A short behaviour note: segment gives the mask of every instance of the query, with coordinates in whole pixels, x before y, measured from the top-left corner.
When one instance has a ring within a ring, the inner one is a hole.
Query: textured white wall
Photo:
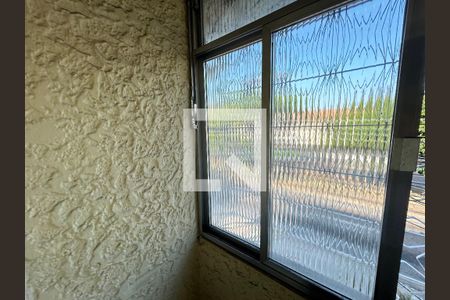
[[[305,299],[247,264],[218,247],[207,241],[202,239],[198,247],[198,261],[199,287],[200,299],[229,300],[302,300]]]
[[[182,192],[181,183],[182,139],[181,132],[182,108],[188,107],[188,51],[184,0],[68,1],[28,0],[26,4],[26,207],[26,290],[28,299],[180,299],[195,298],[192,253],[196,235],[195,204],[192,195]]]

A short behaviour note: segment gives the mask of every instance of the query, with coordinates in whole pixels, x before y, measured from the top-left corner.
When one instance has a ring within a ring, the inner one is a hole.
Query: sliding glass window
[[[272,123],[270,211],[270,257],[293,269],[354,298],[373,295],[385,196],[386,177],[403,27],[405,0],[388,1],[362,1],[343,6],[273,33]]]
[[[403,284],[405,276],[398,282],[401,259],[404,233],[409,195],[418,152],[418,132],[423,90],[423,0],[373,0],[343,1],[323,0],[247,1],[243,0],[223,1],[204,0],[192,5],[190,14],[192,53],[193,104],[205,110],[205,117],[197,128],[198,151],[198,177],[209,180],[209,192],[199,192],[202,236],[227,250],[302,294],[317,298],[395,299],[398,284]],[[240,119],[236,115],[250,114],[258,110],[267,118],[261,123],[254,123],[251,118]],[[235,115],[228,118],[214,118],[220,111]],[[260,172],[248,172],[258,162],[262,158]],[[256,178],[265,183],[256,188],[250,184]],[[263,154],[254,147],[260,144]]]
[[[254,164],[254,122],[234,120],[215,120],[207,122],[207,150],[208,172],[210,180],[220,180],[220,190],[209,192],[209,216],[211,226],[230,234],[252,245],[259,246],[260,240],[260,193],[249,188],[242,179],[239,173],[229,166],[229,158],[233,157],[250,166]],[[252,44],[208,60],[204,62],[204,82],[206,106],[210,113],[222,109],[261,109],[261,94],[262,54],[261,41]]]

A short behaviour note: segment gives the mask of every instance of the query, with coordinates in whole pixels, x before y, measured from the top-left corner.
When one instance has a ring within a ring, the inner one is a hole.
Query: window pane
[[[421,117],[419,128],[420,145],[417,166],[416,170],[413,175],[408,208],[403,248],[399,277],[397,295],[399,299],[421,300],[425,299],[425,176],[426,172],[425,159],[425,94],[423,98]]]
[[[203,23],[204,41],[207,43],[233,31],[269,14],[274,11],[285,6],[290,3],[294,2],[296,0],[228,0],[224,1],[212,0],[203,0]]]
[[[209,180],[221,180],[221,191],[209,192],[210,224],[215,227],[232,234],[245,241],[259,247],[260,233],[260,192],[253,190],[242,181],[240,176],[228,166],[227,160],[234,155],[238,159],[250,168],[253,168],[254,160],[254,122],[248,121],[216,121],[208,120],[207,125]],[[261,109],[262,46],[260,41],[208,61],[204,65],[205,93],[208,110],[225,109]]]
[[[379,0],[375,1],[361,1],[329,11],[284,29],[273,34],[273,71],[271,168],[270,219],[271,228],[269,254],[271,258],[308,277],[352,298],[362,299],[372,297],[376,272],[385,195],[386,176],[401,45],[405,4],[404,0]]]

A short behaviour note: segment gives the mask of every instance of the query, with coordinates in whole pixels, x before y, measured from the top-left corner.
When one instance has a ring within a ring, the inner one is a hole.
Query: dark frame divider
[[[266,190],[261,192],[261,223],[260,227],[261,236],[260,234],[261,256],[260,261],[264,263],[268,259],[269,239],[269,203],[270,170],[271,154],[270,150],[271,140],[271,136],[270,132],[271,124],[271,107],[270,103],[271,95],[271,85],[272,49],[271,45],[272,45],[271,33],[266,26],[263,31],[262,38],[263,42],[262,57],[262,108],[265,109],[266,117],[265,139],[266,143],[265,148],[266,157],[265,168],[266,175],[265,182]]]
[[[424,87],[425,69],[425,31],[424,0],[411,0],[407,2],[406,17],[406,24],[404,28],[404,36],[401,56],[400,73],[397,86],[397,96],[392,134],[392,142],[391,146],[385,204],[375,287],[374,299],[395,299],[402,252],[406,220],[412,176],[416,164],[419,141],[418,132]],[[411,148],[417,151],[407,153]],[[412,168],[404,166],[409,164]]]
[[[348,298],[270,259],[268,255],[269,243],[269,187],[270,175],[269,171],[270,161],[271,85],[272,49],[271,34],[278,30],[332,8],[355,0],[315,0],[297,1],[268,15],[211,42],[203,46],[202,17],[202,0],[187,0],[188,9],[192,85],[194,90],[192,103],[197,104],[198,108],[207,108],[204,92],[203,62],[214,57],[258,40],[262,40],[262,108],[266,109],[267,125],[266,136],[262,138],[267,141],[266,149],[267,192],[261,192],[261,236],[259,248],[242,241],[225,232],[209,225],[208,192],[196,192],[199,207],[200,235],[210,241],[296,292],[313,299],[346,299]],[[378,300],[395,299],[406,218],[407,208],[413,170],[402,168],[405,159],[411,160],[411,156],[406,157],[404,153],[411,149],[409,141],[417,139],[424,80],[424,0],[407,0],[407,7],[399,77],[397,91],[397,100],[394,116],[394,122],[382,231],[374,298]],[[198,122],[198,129],[196,133],[197,144],[197,178],[208,179],[206,127],[205,122]]]

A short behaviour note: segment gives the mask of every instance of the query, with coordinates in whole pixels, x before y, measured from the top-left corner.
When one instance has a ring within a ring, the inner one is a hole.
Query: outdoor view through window
[[[353,299],[369,299],[373,297],[382,227],[390,146],[403,36],[406,0],[375,0],[371,1],[356,1],[322,13],[272,33],[272,67],[269,133],[271,138],[268,193],[269,257],[282,265]],[[207,123],[207,158],[209,179],[221,179],[222,191],[209,192],[209,221],[212,226],[256,247],[260,247],[261,192],[252,190],[226,165],[226,159],[232,154],[251,167],[253,163],[253,123],[245,121],[212,121]],[[234,108],[258,109],[262,107],[262,41],[257,41],[204,62],[205,101],[207,109]],[[414,297],[424,300],[424,252],[425,216],[424,164],[425,148],[422,143],[419,170],[414,173],[398,290],[398,297]]]
[[[222,190],[218,192],[211,192],[209,197],[210,201],[210,220],[211,224],[236,236],[254,245],[259,245],[260,231],[260,193],[247,187],[227,165],[226,160],[230,155],[234,155],[249,166],[253,165],[253,148],[254,124],[250,121],[236,121],[232,122],[216,121],[208,121],[207,128],[209,173],[210,179],[221,179]],[[262,52],[261,41],[205,62],[205,91],[208,109],[254,109],[261,108],[261,90]]]

